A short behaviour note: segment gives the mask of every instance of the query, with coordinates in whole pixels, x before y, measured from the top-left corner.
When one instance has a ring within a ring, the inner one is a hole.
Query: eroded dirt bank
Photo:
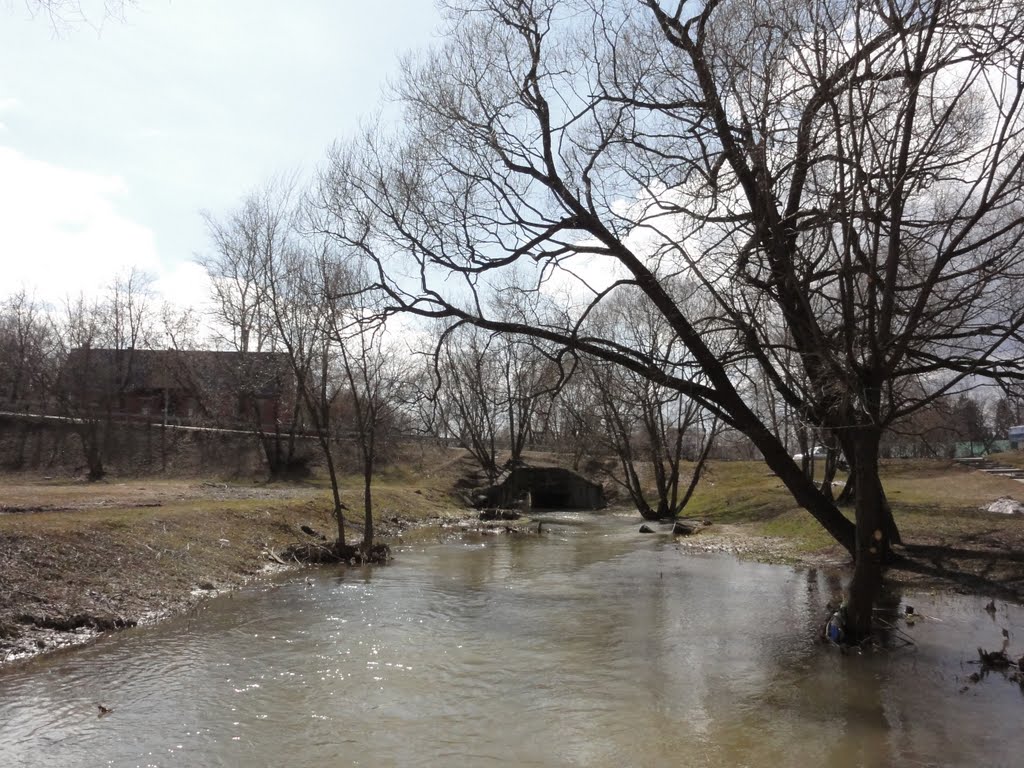
[[[336,531],[324,490],[314,486],[141,479],[92,484],[8,476],[0,479],[0,664],[91,639],[102,632],[141,624],[186,611],[205,598],[283,568],[281,554],[289,545],[317,539],[302,528],[331,536]],[[394,511],[383,506],[376,533],[384,539],[432,518],[441,523],[443,500],[410,490],[418,505],[403,515],[393,493]],[[348,539],[358,541],[362,532],[353,520]]]

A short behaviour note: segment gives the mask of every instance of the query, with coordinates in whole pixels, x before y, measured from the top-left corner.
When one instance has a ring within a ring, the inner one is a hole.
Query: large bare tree
[[[752,441],[798,502],[856,556],[849,612],[855,634],[867,631],[894,528],[878,476],[879,442],[890,423],[973,377],[1019,377],[1021,324],[1022,233],[1024,7],[1016,0],[787,0],[713,0],[707,1],[469,0],[453,4],[444,48],[409,61],[397,93],[405,108],[405,123],[394,136],[375,131],[335,150],[323,197],[335,214],[332,234],[378,261],[380,282],[396,309],[467,321],[486,329],[540,337],[619,365],[679,390]],[[851,524],[800,469],[762,418],[746,403],[737,379],[739,365],[758,365],[779,395],[810,424],[833,433],[856,471],[856,525]],[[623,285],[633,286],[665,319],[692,361],[695,376],[676,374],[669,359],[587,332],[585,318]],[[509,322],[489,313],[486,296],[508,269],[519,269],[539,292],[556,297],[558,281],[573,284],[557,306],[526,321]],[[700,283],[718,310],[702,317],[685,311],[669,287],[679,275]],[[785,375],[788,364],[799,367],[800,378]]]

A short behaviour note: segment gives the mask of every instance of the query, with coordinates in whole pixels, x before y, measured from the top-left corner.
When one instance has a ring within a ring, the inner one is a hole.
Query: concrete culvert
[[[602,487],[574,471],[558,467],[515,467],[502,482],[483,492],[480,506],[505,508],[514,507],[528,494],[533,508],[550,509],[601,509],[607,504]]]

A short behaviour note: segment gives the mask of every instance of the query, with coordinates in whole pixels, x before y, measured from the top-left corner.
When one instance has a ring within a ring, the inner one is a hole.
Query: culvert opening
[[[602,487],[572,470],[554,467],[519,467],[512,471],[503,483],[492,487],[486,494],[485,506],[496,507],[510,507],[518,505],[526,492],[530,493],[530,505],[535,508],[555,509],[592,510],[603,508],[606,504]]]
[[[539,488],[531,489],[532,506],[536,508],[547,509],[568,509],[588,508],[590,507],[579,507],[577,501],[572,498],[571,494],[564,490],[559,489]]]

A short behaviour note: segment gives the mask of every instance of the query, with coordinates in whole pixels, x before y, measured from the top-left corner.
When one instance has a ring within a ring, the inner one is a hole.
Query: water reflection
[[[543,537],[486,537],[410,544],[389,568],[331,570],[215,600],[195,617],[110,638],[95,645],[0,673],[0,765],[454,765],[599,766],[683,764],[700,766],[817,764],[830,766],[1011,764],[1018,719],[1004,716],[1024,706],[1020,690],[1002,680],[987,680],[959,694],[976,645],[994,646],[1000,628],[1021,626],[1020,608],[1005,608],[993,622],[977,600],[915,596],[915,647],[868,657],[846,657],[814,643],[814,633],[837,586],[834,575],[679,553],[667,536],[638,536],[629,517],[549,517]],[[96,701],[116,708],[110,717],[96,718]],[[897,612],[902,597],[888,597]]]

